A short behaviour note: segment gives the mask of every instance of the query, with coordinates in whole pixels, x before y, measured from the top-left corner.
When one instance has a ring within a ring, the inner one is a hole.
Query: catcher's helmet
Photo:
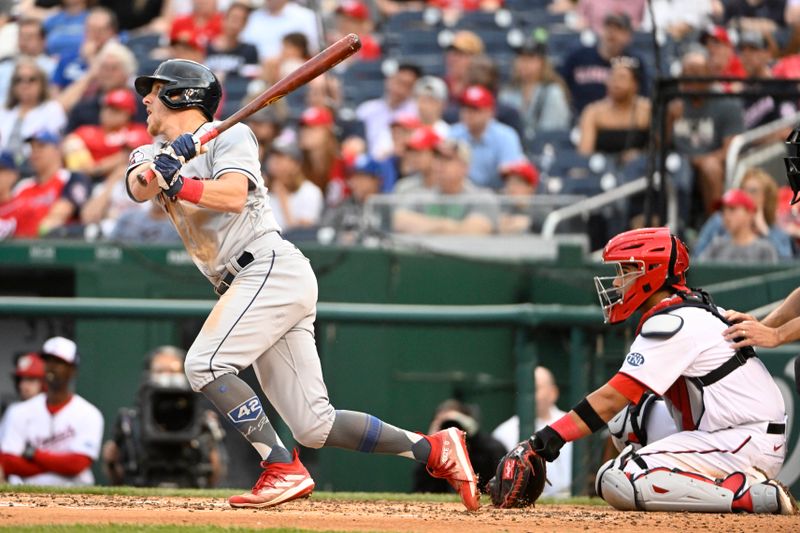
[[[140,76],[136,78],[134,85],[137,93],[143,97],[150,93],[153,85],[156,81],[164,82],[164,86],[160,89],[158,97],[169,109],[199,108],[208,120],[212,120],[213,116],[217,109],[222,95],[221,85],[212,71],[203,65],[190,60],[176,59],[171,59],[162,62],[151,76]]]
[[[683,242],[669,232],[669,228],[642,228],[621,233],[610,240],[603,251],[603,262],[616,265],[617,272],[616,276],[594,277],[595,283],[606,323],[615,323],[623,321],[636,311],[651,295],[666,286],[686,291],[685,271],[689,268],[689,257],[687,249]]]

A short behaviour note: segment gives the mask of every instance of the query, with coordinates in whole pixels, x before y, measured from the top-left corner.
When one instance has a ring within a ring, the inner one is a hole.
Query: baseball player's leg
[[[636,453],[631,445],[615,459],[604,464],[598,472],[596,484],[597,493],[613,506],[622,510],[725,512],[739,511],[762,513],[789,513],[794,511],[795,505],[789,491],[772,478],[782,465],[783,456],[775,453],[772,448],[776,436],[764,434],[762,429],[737,428],[713,433],[696,431],[679,433],[647,446]]]

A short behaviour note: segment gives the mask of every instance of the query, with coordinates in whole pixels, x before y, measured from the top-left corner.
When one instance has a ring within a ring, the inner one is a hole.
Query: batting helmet
[[[789,156],[784,158],[785,166],[788,180],[792,190],[793,194],[791,205],[797,204],[800,200],[800,128],[793,130],[786,140],[787,150]]]
[[[31,352],[20,356],[16,361],[14,374],[12,375],[16,378],[44,379],[45,375],[45,367],[44,362],[38,353]]]
[[[636,311],[652,294],[666,287],[687,291],[685,276],[685,272],[689,267],[689,257],[687,247],[666,228],[642,228],[621,233],[610,240],[603,251],[603,262],[616,265],[617,272],[616,276],[594,277],[595,283],[606,323],[615,323],[623,321]]]
[[[217,109],[222,95],[221,85],[212,71],[203,65],[193,61],[180,59],[171,59],[162,62],[151,76],[140,76],[136,78],[134,85],[137,93],[143,97],[150,93],[155,82],[165,82],[158,94],[159,99],[169,108],[175,110],[189,108],[197,108],[201,110],[208,120],[212,120],[213,116]]]

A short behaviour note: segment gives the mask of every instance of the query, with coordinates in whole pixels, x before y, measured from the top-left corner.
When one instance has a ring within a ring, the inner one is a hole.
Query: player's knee
[[[316,449],[323,447],[332,428],[335,416],[335,411],[332,406],[328,403],[326,408],[315,411],[309,411],[309,415],[304,420],[294,423],[291,428],[294,439],[301,445],[305,447]]]
[[[202,361],[197,357],[192,357],[190,352],[187,356],[184,365],[184,371],[188,381],[192,388],[196,392],[200,392],[202,388],[214,379],[214,377],[209,367],[208,361]]]
[[[597,474],[595,482],[595,488],[598,495],[613,507],[619,510],[637,510],[636,503],[636,494],[634,486],[627,474],[624,472],[617,460],[611,460],[602,465]]]

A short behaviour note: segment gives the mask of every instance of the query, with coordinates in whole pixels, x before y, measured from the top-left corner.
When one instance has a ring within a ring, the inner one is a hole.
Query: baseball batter
[[[594,278],[607,323],[622,322],[637,310],[643,312],[636,337],[618,373],[559,420],[532,435],[531,446],[543,458],[552,462],[566,442],[574,441],[604,427],[612,417],[630,403],[638,404],[649,390],[663,398],[676,426],[671,434],[637,449],[632,445],[625,448],[617,458],[602,465],[595,479],[597,494],[619,510],[733,512],[796,514],[797,506],[787,488],[776,480],[786,454],[786,415],[782,397],[770,374],[751,348],[734,350],[721,334],[729,325],[705,292],[688,289],[684,276],[690,262],[685,245],[665,228],[647,228],[625,232],[611,239],[603,251],[604,262],[617,266],[616,276]]]
[[[254,447],[262,459],[263,472],[251,492],[229,498],[233,507],[267,507],[310,494],[315,484],[295,453],[291,455],[267,419],[259,396],[236,374],[252,364],[262,389],[301,445],[314,448],[331,446],[371,453],[396,454],[425,463],[432,476],[445,478],[458,491],[466,508],[473,510],[479,507],[475,476],[467,454],[463,433],[452,428],[425,436],[397,428],[364,413],[334,409],[329,401],[313,336],[317,294],[316,280],[308,260],[290,243],[282,239],[271,210],[261,175],[256,138],[245,124],[237,124],[200,149],[198,136],[208,129],[221,97],[221,88],[213,73],[203,65],[185,60],[167,60],[150,76],[136,78],[135,87],[147,110],[148,133],[164,140],[132,151],[126,181],[131,198],[137,202],[154,201],[163,208],[175,226],[195,264],[214,287],[220,297],[186,356],[185,372],[194,390],[202,392]],[[157,178],[143,186],[135,176],[150,167]]]

